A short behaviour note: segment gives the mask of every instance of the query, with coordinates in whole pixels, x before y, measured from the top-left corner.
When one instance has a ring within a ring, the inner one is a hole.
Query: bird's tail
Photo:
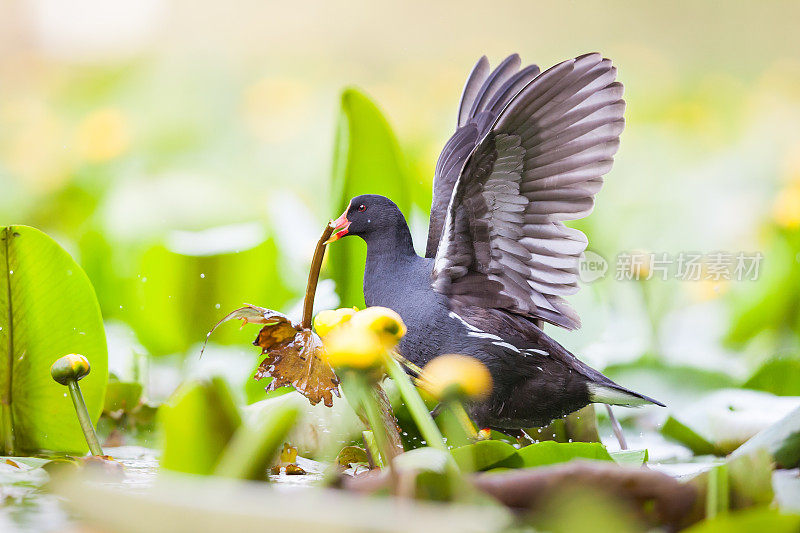
[[[665,404],[645,395],[633,391],[617,384],[601,375],[604,379],[594,381],[587,383],[590,400],[594,403],[603,403],[613,405],[627,406],[631,407],[654,404],[665,408]]]

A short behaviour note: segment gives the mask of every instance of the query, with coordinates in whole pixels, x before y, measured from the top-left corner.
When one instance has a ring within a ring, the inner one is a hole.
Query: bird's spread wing
[[[520,70],[520,57],[514,54],[505,59],[494,71],[490,71],[488,59],[484,56],[476,63],[466,82],[459,107],[456,131],[446,144],[437,163],[434,176],[432,201],[426,257],[435,257],[454,186],[469,155],[495,122],[501,111],[525,86],[539,74],[539,68],[535,65],[530,65]]]
[[[592,210],[594,196],[602,186],[602,176],[610,170],[624,124],[623,86],[615,81],[616,69],[598,54],[588,54],[559,64],[538,75],[511,99],[469,155],[457,179],[450,199],[432,274],[432,286],[436,291],[449,295],[456,303],[502,309],[571,329],[581,326],[578,316],[561,297],[577,291],[578,261],[588,242],[582,232],[564,226],[563,221],[581,218]]]

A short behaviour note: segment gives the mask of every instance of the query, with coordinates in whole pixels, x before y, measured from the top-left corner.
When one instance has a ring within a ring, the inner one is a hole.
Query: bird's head
[[[370,194],[366,194],[352,198],[343,214],[333,222],[334,226],[333,233],[327,242],[333,242],[347,235],[357,235],[366,240],[373,235],[392,232],[399,227],[406,227],[405,219],[396,204],[384,196]]]

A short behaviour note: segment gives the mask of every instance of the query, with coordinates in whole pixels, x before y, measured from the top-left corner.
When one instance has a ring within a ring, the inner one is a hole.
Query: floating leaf
[[[525,467],[533,467],[565,462],[578,458],[606,461],[612,461],[611,457],[602,444],[598,443],[587,443],[583,442],[563,443],[552,441],[544,441],[527,446],[517,451]]]
[[[355,446],[345,446],[338,454],[335,461],[338,466],[345,468],[349,468],[353,465],[367,463],[368,459],[366,451],[362,448]]]
[[[500,465],[511,467],[522,466],[522,462],[517,453],[517,449],[505,442],[494,440],[485,440],[453,449],[451,452],[456,462],[461,469],[467,471],[481,471],[490,469]]]
[[[648,452],[647,448],[642,450],[624,450],[609,452],[609,454],[616,463],[620,465],[628,465],[641,466],[648,461]]]

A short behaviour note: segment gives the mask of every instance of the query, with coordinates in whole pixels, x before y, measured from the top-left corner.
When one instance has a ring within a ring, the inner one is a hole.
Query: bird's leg
[[[626,441],[620,425],[614,414],[610,405],[605,404],[613,431],[619,443],[622,451],[628,449]]]
[[[444,404],[440,402],[433,408],[430,412],[431,417],[435,419],[441,412],[444,406]]]

